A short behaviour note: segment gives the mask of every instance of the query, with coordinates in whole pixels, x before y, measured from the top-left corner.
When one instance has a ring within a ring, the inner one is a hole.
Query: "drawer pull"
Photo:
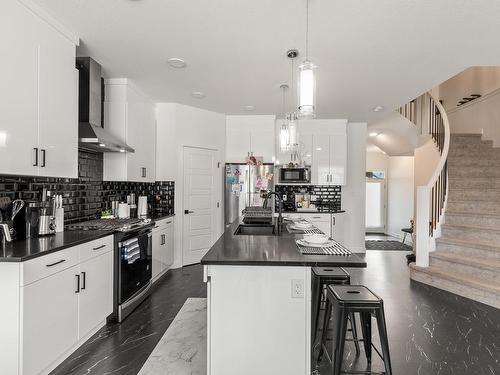
[[[167,221],[166,224],[171,224],[173,222],[171,221]]]
[[[66,261],[65,259],[62,259],[56,262],[51,264],[47,264],[46,267],[51,267],[62,263]]]
[[[159,228],[158,224],[157,226],[156,224],[153,229]]]
[[[105,245],[100,245],[102,246],[94,247],[93,249],[94,251],[99,250],[107,246]]]

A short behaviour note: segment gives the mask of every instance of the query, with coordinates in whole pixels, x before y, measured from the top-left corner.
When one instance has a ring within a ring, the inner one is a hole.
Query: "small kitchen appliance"
[[[295,167],[291,168],[287,167],[281,167],[279,170],[279,181],[281,184],[292,183],[309,184],[311,181],[311,171],[310,167]]]

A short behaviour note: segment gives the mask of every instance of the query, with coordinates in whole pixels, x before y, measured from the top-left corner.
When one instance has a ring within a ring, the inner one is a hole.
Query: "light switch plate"
[[[304,298],[304,280],[302,279],[296,279],[292,280],[292,298]]]

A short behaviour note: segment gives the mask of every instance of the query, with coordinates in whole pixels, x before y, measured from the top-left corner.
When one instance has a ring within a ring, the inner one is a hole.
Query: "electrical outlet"
[[[283,201],[286,201],[287,200],[287,196],[285,193],[282,197]]]
[[[304,280],[302,279],[296,279],[292,280],[292,298],[304,298]]]

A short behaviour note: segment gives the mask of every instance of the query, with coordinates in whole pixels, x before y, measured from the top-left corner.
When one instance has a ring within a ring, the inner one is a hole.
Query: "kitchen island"
[[[210,249],[201,262],[204,267],[204,278],[207,285],[208,308],[207,313],[208,323],[207,332],[208,352],[207,375],[255,375],[273,375],[277,374],[302,375],[311,374],[311,267],[319,266],[336,267],[366,267],[366,263],[362,257],[354,254],[347,256],[315,255],[302,255],[296,245],[295,240],[303,236],[299,234],[292,234],[285,231],[279,235],[239,235],[235,234],[242,221],[236,220]]]

